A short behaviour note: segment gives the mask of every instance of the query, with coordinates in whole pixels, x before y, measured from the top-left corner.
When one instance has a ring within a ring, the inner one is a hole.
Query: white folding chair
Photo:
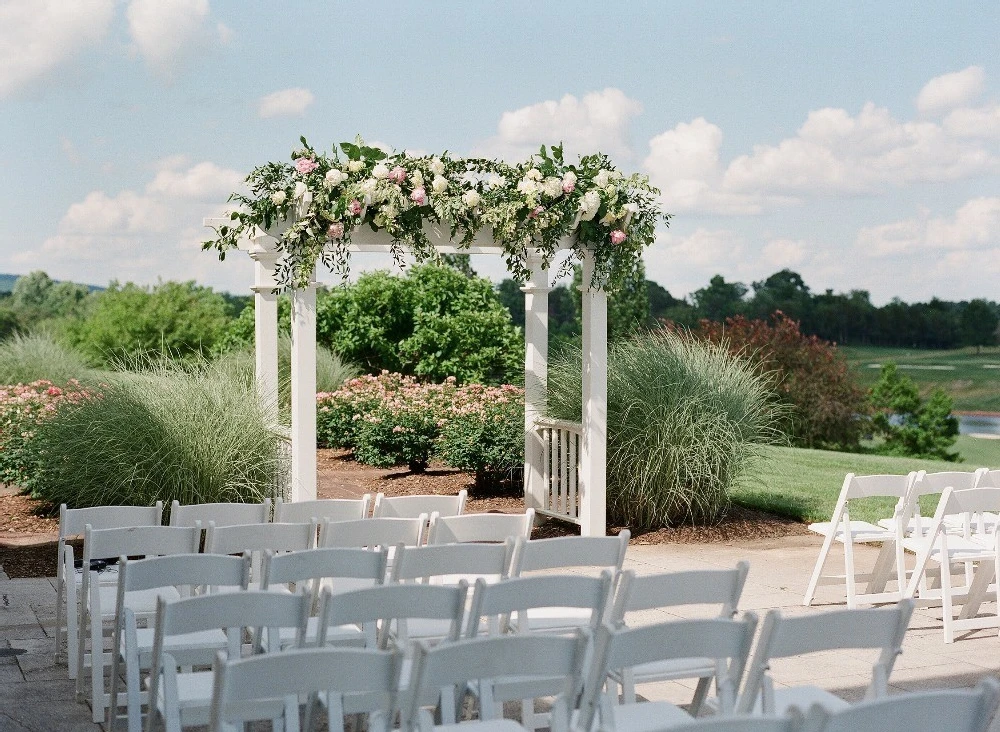
[[[741,560],[733,570],[702,570],[638,576],[629,569],[620,574],[610,621],[614,627],[626,627],[629,614],[656,609],[676,608],[680,606],[705,605],[718,606],[717,617],[729,620],[736,615],[739,601],[749,569],[749,564]],[[628,704],[635,703],[635,684],[689,678],[699,679],[691,705],[692,715],[696,717],[709,690],[710,683],[716,673],[715,659],[702,657],[690,659],[665,659],[624,669],[621,673],[612,667],[607,682],[610,693],[616,683],[622,687],[622,702]],[[611,693],[611,700],[617,700],[617,693]]]
[[[869,730],[905,730],[909,732],[986,732],[995,714],[1000,696],[1000,682],[987,675],[972,689],[953,689],[906,693],[875,700],[861,702],[829,715],[822,728],[823,732],[865,732]]]
[[[732,715],[735,710],[738,688],[746,665],[757,623],[757,616],[749,611],[739,620],[717,618],[700,620],[680,620],[643,626],[637,628],[615,627],[605,623],[598,632],[594,654],[580,705],[580,728],[637,732],[662,728],[691,721],[692,715],[669,702],[614,704],[607,694],[602,694],[609,672],[666,660],[716,658],[713,674],[717,688],[717,710],[720,715]]]
[[[76,688],[78,696],[83,694],[85,669],[90,668],[91,684],[92,716],[95,723],[104,721],[108,697],[104,691],[105,664],[113,659],[104,650],[104,622],[115,619],[117,594],[117,585],[101,584],[98,570],[91,570],[83,574],[81,587]],[[95,530],[88,525],[85,529],[84,552],[84,567],[90,567],[95,561],[112,558],[116,561],[122,556],[150,556],[197,553],[201,530],[196,527],[149,526]],[[174,587],[165,587],[152,590],[131,592],[123,598],[123,606],[129,608],[137,617],[150,618],[155,610],[157,599],[161,597],[175,598],[180,596]],[[91,650],[87,651],[88,637]]]
[[[388,551],[384,548],[376,551],[357,548],[319,548],[303,551],[278,554],[268,552],[264,567],[262,589],[268,590],[280,585],[286,588],[293,584],[295,590],[309,593],[314,614],[309,617],[306,630],[305,645],[316,645],[321,620],[319,598],[323,588],[334,594],[381,585],[385,581]],[[367,630],[356,624],[346,624],[325,630],[328,643],[364,645],[375,646],[374,624]],[[280,641],[283,648],[291,645],[295,639],[291,631],[283,631]]]
[[[927,535],[905,540],[903,545],[917,553],[916,563],[905,592],[907,597],[915,597],[941,603],[945,643],[953,643],[956,631],[1000,626],[1000,606],[996,615],[982,618],[976,616],[990,581],[1000,575],[1000,532],[995,531],[976,540],[967,530],[965,536],[949,532],[946,525],[948,517],[959,518],[968,524],[969,516],[1000,510],[1000,488],[975,488],[958,491],[946,486]],[[965,586],[955,587],[953,583],[953,564],[963,565],[958,569],[970,570],[973,564],[979,565],[970,583],[967,572]],[[940,569],[940,591],[927,588],[926,575],[931,562],[937,564]],[[964,604],[959,618],[954,618],[954,606],[958,602]]]
[[[260,503],[209,503],[182,505],[176,499],[171,503],[170,514],[170,526],[194,526],[199,522],[204,530],[211,522],[219,527],[246,524],[268,523],[271,519],[271,499],[266,499]]]
[[[399,544],[410,546],[419,546],[423,541],[428,518],[425,514],[415,518],[377,518],[348,521],[326,521],[322,524],[319,545],[324,548],[340,547],[353,548],[370,547],[394,547]]]
[[[588,639],[581,631],[571,636],[517,636],[487,637],[440,645],[431,648],[419,643],[414,663],[412,690],[408,697],[409,704],[403,713],[410,730],[425,732],[432,730],[500,732],[523,730],[522,726],[511,720],[497,719],[494,712],[504,701],[520,698],[522,688],[501,683],[513,677],[524,679],[526,674],[555,681],[556,695],[552,708],[551,732],[564,732],[569,729],[569,716],[580,684],[579,675],[584,666]],[[455,725],[434,725],[430,716],[422,707],[424,699],[442,689],[455,688],[460,694],[471,681],[479,689],[480,719]]]
[[[252,577],[251,588],[259,588],[262,575],[262,567],[263,557],[266,551],[281,552],[301,551],[315,548],[317,535],[317,525],[315,521],[305,523],[270,523],[218,526],[210,522],[205,535],[204,553],[213,554],[241,554],[248,551],[251,556]]]
[[[113,732],[117,726],[118,708],[122,702],[119,693],[121,665],[123,661],[126,684],[125,699],[129,732],[141,732],[141,708],[146,696],[140,685],[141,673],[150,667],[153,645],[154,630],[152,626],[140,627],[135,614],[125,601],[130,593],[176,587],[183,596],[191,596],[196,590],[207,591],[214,586],[234,586],[245,589],[250,579],[250,559],[248,553],[240,557],[198,554],[177,554],[130,561],[124,557],[120,559],[114,635],[112,657],[111,688],[108,725]],[[219,629],[182,637],[178,641],[182,646],[169,645],[166,652],[183,651],[193,653],[198,647],[206,650],[205,664],[211,661],[216,649],[227,647],[226,635]]]
[[[274,523],[307,523],[314,519],[320,524],[326,521],[349,521],[365,519],[369,517],[372,500],[371,494],[366,494],[360,499],[323,499],[304,501],[285,502],[279,497],[274,506]]]
[[[648,730],[649,732],[821,732],[824,728],[828,713],[819,706],[809,711],[808,720],[798,709],[793,708],[783,717],[760,717],[741,715],[693,719],[682,724],[664,726]],[[869,732],[885,729],[881,727],[873,728]]]
[[[524,537],[529,539],[534,519],[534,509],[530,508],[523,514],[502,514],[498,513],[468,514],[457,516],[431,516],[427,544],[438,544],[484,542],[504,543],[508,538]]]
[[[978,487],[983,478],[984,468],[974,471],[946,471],[930,473],[919,471],[905,502],[903,509],[907,527],[906,536],[911,538],[924,536],[930,528],[931,519],[921,514],[919,499],[924,496],[940,494],[949,487],[957,491]],[[975,516],[947,516],[945,523],[947,530],[951,533],[966,535],[973,532],[982,533],[993,532],[999,519],[997,513],[988,513]]]
[[[376,495],[373,512],[373,518],[417,518],[422,514],[431,515],[436,513],[442,516],[455,516],[463,514],[467,500],[467,490],[463,489],[456,495],[422,495],[387,497],[381,492]]]
[[[216,732],[243,729],[245,722],[284,716],[285,732],[298,732],[298,695],[324,692],[327,702],[329,730],[345,729],[344,697],[349,694],[352,699],[363,698],[372,702],[364,711],[370,714],[368,730],[386,729],[385,724],[394,718],[396,707],[396,694],[401,658],[400,652],[368,649],[311,648],[290,650],[283,653],[231,660],[219,653],[214,669],[215,678],[211,708],[211,731]],[[306,719],[306,729],[312,729],[309,710]],[[287,703],[288,698],[296,699],[294,706]]]
[[[894,602],[900,600],[906,583],[905,558],[898,540],[906,534],[905,523],[899,526],[897,519],[902,515],[913,485],[917,479],[917,472],[912,472],[907,475],[876,475],[858,476],[852,473],[847,474],[830,521],[810,524],[809,530],[824,537],[824,541],[809,581],[803,602],[807,606],[812,603],[818,585],[845,584],[847,608],[853,609],[859,604]],[[882,497],[896,499],[893,517],[886,526],[851,519],[849,509],[850,501]],[[877,543],[882,545],[871,572],[859,573],[855,569],[854,547],[856,543]],[[835,541],[843,544],[845,575],[823,575],[823,569]],[[892,592],[885,589],[893,568],[896,574],[897,586]],[[867,581],[865,589],[858,593],[857,583]]]
[[[630,537],[629,530],[622,530],[618,536],[608,537],[566,537],[531,541],[523,536],[518,537],[515,546],[511,572],[511,577],[523,577],[536,572],[550,572],[557,570],[590,568],[599,572],[603,570],[610,571],[613,583],[621,570]],[[559,631],[588,625],[591,619],[589,611],[580,608],[539,607],[528,610],[521,620],[530,631]]]
[[[78,622],[79,614],[78,593],[84,574],[91,568],[87,567],[76,568],[73,546],[67,544],[67,539],[74,536],[82,536],[88,523],[95,530],[136,526],[159,526],[162,522],[163,506],[161,501],[150,507],[122,506],[109,506],[69,509],[66,504],[61,504],[57,551],[56,610],[55,631],[55,661],[59,660],[62,649],[63,632],[67,634],[68,675],[73,680],[77,677]],[[102,580],[102,584],[112,584],[118,580],[112,571]],[[63,626],[64,612],[66,624]]]
[[[507,578],[514,542],[509,540],[503,544],[453,544],[416,547],[397,546],[391,577],[393,583],[418,583],[456,586],[461,581],[474,582],[481,578],[487,582],[497,582]],[[408,621],[404,634],[410,639],[440,639],[446,637],[451,630],[447,620],[428,620]]]
[[[280,651],[278,628],[296,627],[299,639],[303,638],[309,610],[309,596],[302,594],[291,594],[248,590],[240,592],[215,593],[172,601],[159,600],[157,607],[149,683],[149,697],[146,730],[152,732],[161,719],[167,732],[179,732],[183,726],[208,724],[213,693],[213,675],[212,671],[180,670],[195,663],[202,663],[202,650],[198,649],[193,660],[183,648],[183,636],[218,629],[224,630],[228,639],[226,657],[234,660],[241,657],[244,647],[243,636],[261,627],[269,628],[272,644],[264,650],[275,652]],[[248,647],[251,654],[258,650],[254,642]]]
[[[766,615],[760,636],[747,672],[747,678],[737,704],[737,711],[742,714],[761,713],[768,715],[783,714],[791,705],[805,710],[816,702],[831,712],[845,707],[847,702],[827,691],[814,686],[804,685],[775,689],[773,680],[769,673],[771,660],[839,649],[867,649],[881,651],[872,668],[872,678],[864,698],[880,698],[887,695],[888,680],[901,647],[914,604],[912,600],[902,600],[892,607],[873,609],[840,610],[797,617],[783,617],[779,610],[770,610]]]
[[[536,636],[574,633],[584,628],[591,637],[605,618],[613,584],[611,572],[605,569],[598,577],[575,575],[541,575],[530,577],[512,578],[494,585],[477,579],[466,627],[466,637],[472,638],[485,631],[491,635],[514,633]],[[542,630],[537,622],[532,630],[528,620],[528,612],[554,608],[561,614],[572,608],[588,615],[585,623],[575,623],[567,627],[550,626]],[[522,701],[522,725],[536,730],[542,723],[542,718],[534,712],[533,697],[552,692],[543,685],[536,683],[527,687],[527,692],[519,697]]]

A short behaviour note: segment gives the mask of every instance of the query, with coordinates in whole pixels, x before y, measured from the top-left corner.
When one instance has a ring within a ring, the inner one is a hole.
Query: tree
[[[764,280],[752,283],[754,294],[748,305],[750,313],[757,318],[767,318],[777,311],[781,311],[792,319],[801,322],[810,318],[812,307],[812,298],[808,287],[799,274],[788,269],[784,269],[773,274]]]
[[[182,357],[210,352],[224,334],[231,319],[230,310],[224,298],[210,288],[199,286],[192,282],[162,282],[152,287],[144,287],[130,283],[123,285],[112,283],[107,290],[95,295],[86,316],[68,326],[67,337],[82,351],[93,359],[105,362],[132,356],[159,356]]]
[[[506,278],[497,285],[497,294],[499,301],[509,310],[514,325],[524,328],[525,323],[525,308],[524,293],[520,290],[521,284],[510,278]]]
[[[377,373],[383,369],[415,375],[438,381],[453,375],[461,381],[497,382],[516,377],[523,357],[522,337],[491,283],[484,278],[467,276],[451,267],[432,264],[412,266],[403,277],[380,271],[363,274],[356,283],[334,289],[319,298],[317,306],[317,328],[319,341],[347,360],[357,364],[370,373]]]
[[[891,361],[883,365],[879,380],[871,390],[870,399],[872,405],[877,411],[872,421],[875,435],[883,440],[876,450],[883,454],[955,461],[961,457],[951,451],[959,431],[958,421],[952,414],[952,399],[940,389],[934,390],[926,402],[922,402],[916,384],[906,374],[900,374],[895,363]]]
[[[18,313],[18,318],[22,326],[30,327],[43,320],[75,316],[81,313],[91,291],[87,286],[69,282],[54,282],[44,271],[36,271],[16,279],[11,293],[10,307]]]
[[[727,283],[721,275],[714,275],[707,287],[697,290],[691,295],[698,317],[708,320],[719,322],[740,313],[744,306],[744,298],[747,293],[747,288],[743,283],[737,282]]]
[[[975,299],[968,303],[962,311],[960,318],[960,326],[963,345],[976,347],[978,355],[983,347],[996,344],[996,334],[1000,319],[995,309],[986,301],[982,299]]]
[[[623,272],[614,289],[608,293],[607,327],[609,340],[628,336],[637,328],[647,326],[649,319],[649,298],[646,284],[644,263],[640,260],[635,260],[631,271]],[[577,320],[582,323],[582,296],[579,288],[582,286],[582,268],[578,265],[574,270],[574,276],[571,290],[577,310]]]

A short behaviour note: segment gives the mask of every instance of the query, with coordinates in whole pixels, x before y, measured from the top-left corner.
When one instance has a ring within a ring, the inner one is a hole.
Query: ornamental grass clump
[[[59,343],[48,334],[15,334],[0,343],[0,384],[8,385],[25,384],[45,380],[61,386],[74,379],[89,380],[93,373],[90,365],[82,354]]]
[[[747,361],[731,355],[724,345],[714,345],[665,331],[645,333],[611,344],[608,355],[608,404],[607,505],[609,521],[636,529],[718,521],[729,505],[729,490],[762,456],[762,445],[776,441],[781,436],[775,426],[779,415],[768,378]],[[580,419],[580,351],[560,353],[549,367],[548,410],[553,417],[576,421]]]
[[[61,502],[73,507],[105,505],[151,505],[159,499],[167,503],[175,499],[184,504],[210,502],[254,502],[276,496],[286,470],[277,435],[270,429],[251,385],[247,385],[206,364],[183,367],[161,362],[148,365],[144,371],[109,374],[97,393],[74,404],[63,404],[51,418],[40,423],[34,443],[39,471],[32,495],[57,507]]]

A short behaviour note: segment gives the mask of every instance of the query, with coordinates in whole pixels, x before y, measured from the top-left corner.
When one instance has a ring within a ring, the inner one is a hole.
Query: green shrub
[[[761,456],[763,443],[772,442],[779,436],[774,426],[778,411],[767,379],[746,360],[732,356],[726,348],[666,331],[639,334],[610,345],[608,357],[608,520],[637,529],[716,521],[729,504],[729,490]],[[581,420],[580,354],[567,351],[553,358],[549,372],[548,410],[553,417],[576,421]]]
[[[960,460],[960,454],[951,452],[959,432],[958,420],[952,414],[952,400],[944,391],[936,388],[925,402],[921,400],[917,386],[911,378],[899,372],[896,364],[890,361],[882,366],[880,378],[871,391],[872,406],[878,411],[872,421],[875,436],[879,439],[874,450],[882,454],[954,461]]]
[[[93,376],[92,370],[84,357],[80,353],[57,342],[51,336],[44,334],[14,335],[0,343],[0,385],[28,384],[42,379],[58,385],[64,385],[73,379],[87,380]]]
[[[451,467],[475,473],[475,485],[478,490],[495,490],[506,484],[515,489],[519,487],[519,478],[524,462],[524,391],[516,386],[488,387],[470,385],[461,399],[454,404],[440,432],[438,443],[438,455]]]
[[[73,404],[61,405],[55,415],[41,423],[34,441],[40,471],[32,495],[55,506],[63,502],[72,507],[121,504],[150,505],[157,500],[190,503],[238,501],[256,501],[275,496],[285,469],[277,436],[269,429],[253,388],[208,365],[181,367],[163,362],[138,373],[111,374],[96,395]]]

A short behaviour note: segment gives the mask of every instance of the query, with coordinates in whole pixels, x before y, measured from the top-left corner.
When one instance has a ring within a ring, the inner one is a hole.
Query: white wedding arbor
[[[525,293],[525,462],[524,469],[525,503],[539,515],[578,523],[584,536],[604,536],[606,527],[607,322],[607,295],[603,289],[592,286],[593,256],[583,256],[582,299],[582,406],[581,422],[554,421],[545,416],[548,351],[548,314],[549,272],[537,250],[528,255],[530,278],[521,289]],[[291,358],[291,501],[311,500],[316,497],[316,282],[292,289]],[[280,254],[276,247],[282,228],[272,228],[266,232],[258,228],[253,236],[239,243],[254,261],[255,339],[255,369],[259,393],[277,424],[275,396],[278,386],[278,318],[275,271]],[[502,255],[504,250],[482,229],[468,247],[458,247],[440,226],[425,226],[426,233],[440,254]],[[392,248],[389,236],[362,226],[352,233],[350,252],[390,253]],[[205,219],[205,225],[214,228],[228,223],[229,219]],[[568,238],[561,242],[559,249],[570,249],[573,242]]]

